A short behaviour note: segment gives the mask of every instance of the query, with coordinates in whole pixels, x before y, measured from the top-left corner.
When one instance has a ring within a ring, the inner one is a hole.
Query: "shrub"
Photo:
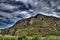
[[[26,35],[21,35],[23,36],[18,37],[18,40],[28,40],[28,39]]]
[[[39,36],[33,36],[32,40],[40,40],[42,38]]]

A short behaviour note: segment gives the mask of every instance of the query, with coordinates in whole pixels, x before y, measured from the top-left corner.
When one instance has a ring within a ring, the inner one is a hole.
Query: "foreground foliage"
[[[22,35],[18,37],[19,36],[12,36],[4,35],[0,35],[0,40],[60,40],[60,36],[50,36],[42,37],[38,35],[31,36],[29,37],[25,35]]]

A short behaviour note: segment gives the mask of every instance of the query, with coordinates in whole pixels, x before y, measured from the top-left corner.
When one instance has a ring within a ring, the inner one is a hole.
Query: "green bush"
[[[41,37],[37,35],[38,36],[33,36],[32,40],[40,40],[41,38]]]
[[[21,35],[23,36],[18,37],[18,40],[28,40],[28,39],[26,35]]]

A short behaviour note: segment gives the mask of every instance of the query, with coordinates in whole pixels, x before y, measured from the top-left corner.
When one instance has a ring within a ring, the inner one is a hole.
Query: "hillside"
[[[29,18],[27,19],[23,19],[17,23],[16,22],[16,26],[15,24],[12,28],[4,29],[5,30],[0,30],[0,34],[7,35],[14,35],[18,36],[22,34],[25,34],[29,36],[40,34],[41,36],[45,36],[54,35],[60,36],[60,19],[54,17],[50,17],[38,14],[39,15],[37,15],[34,17]]]

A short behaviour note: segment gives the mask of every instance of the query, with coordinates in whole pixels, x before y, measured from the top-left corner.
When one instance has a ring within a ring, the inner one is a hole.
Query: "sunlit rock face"
[[[60,0],[0,0],[0,29],[3,29],[13,27],[11,26],[15,25],[16,22],[22,19],[24,19],[29,18],[38,14],[42,14],[48,16],[53,16],[59,18],[60,18]]]

